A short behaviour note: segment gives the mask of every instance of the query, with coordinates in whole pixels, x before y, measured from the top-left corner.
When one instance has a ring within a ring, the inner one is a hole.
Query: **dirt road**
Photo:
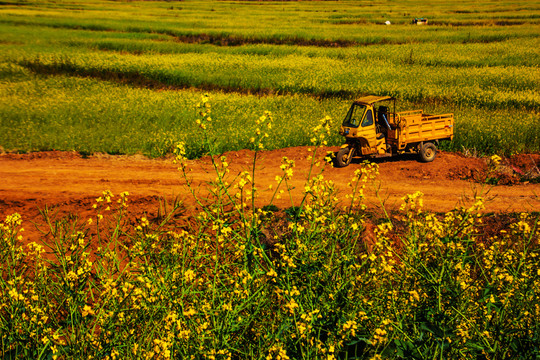
[[[39,208],[52,207],[65,214],[76,214],[82,217],[92,213],[91,205],[103,190],[111,190],[115,195],[127,190],[130,194],[131,211],[137,216],[144,214],[151,216],[156,213],[160,197],[170,201],[176,196],[190,203],[184,181],[171,159],[150,160],[140,156],[120,156],[96,155],[86,158],[74,152],[58,152],[54,151],[25,154],[0,154],[0,218],[15,212],[20,213],[26,221],[39,221]],[[484,159],[462,157],[458,154],[441,152],[433,163],[421,163],[411,156],[378,161],[380,172],[380,189],[379,194],[387,209],[399,208],[403,196],[418,190],[424,193],[424,205],[426,209],[441,212],[450,210],[457,206],[470,204],[475,193],[490,190],[487,194],[486,212],[501,212],[540,211],[540,184],[519,183],[512,185],[483,186],[472,179],[485,177],[486,163]],[[295,188],[292,199],[297,203],[301,197],[309,165],[307,147],[298,147],[262,152],[257,163],[256,184],[260,190],[259,205],[267,204],[273,192],[267,189],[270,184],[276,185],[275,176],[281,174],[280,166],[282,157],[286,156],[296,162],[292,184]],[[206,183],[215,178],[208,157],[197,160],[189,161],[190,175],[197,186],[204,188]],[[325,178],[335,182],[342,198],[347,192],[347,184],[360,165],[353,163],[348,168],[327,168],[324,173]],[[250,169],[253,159],[253,152],[245,150],[225,154],[230,165],[231,180],[239,172]],[[524,155],[510,160],[513,169],[523,172],[540,164],[540,155]],[[367,192],[366,204],[372,208],[380,208],[381,202],[371,187]],[[291,202],[287,196],[274,203],[281,208],[291,207]]]

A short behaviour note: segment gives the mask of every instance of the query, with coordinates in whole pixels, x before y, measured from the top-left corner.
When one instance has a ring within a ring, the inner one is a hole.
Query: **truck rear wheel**
[[[437,148],[434,144],[430,142],[425,142],[422,146],[419,153],[420,157],[420,159],[424,162],[430,162],[434,160],[436,156],[437,152]]]
[[[341,148],[338,152],[336,156],[336,163],[337,167],[343,167],[347,166],[351,163],[354,152],[354,148],[352,149],[348,147],[346,148]]]

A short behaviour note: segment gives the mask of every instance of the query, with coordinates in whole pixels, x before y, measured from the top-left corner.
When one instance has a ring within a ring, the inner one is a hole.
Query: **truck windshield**
[[[347,114],[344,120],[342,125],[346,127],[358,127],[360,124],[366,110],[366,106],[365,105],[353,104]]]

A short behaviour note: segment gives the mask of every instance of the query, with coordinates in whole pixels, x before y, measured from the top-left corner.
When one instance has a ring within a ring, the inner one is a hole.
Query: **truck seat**
[[[388,113],[388,108],[384,106],[380,106],[378,109],[377,116],[378,121],[380,125],[388,129],[393,130],[387,119]]]

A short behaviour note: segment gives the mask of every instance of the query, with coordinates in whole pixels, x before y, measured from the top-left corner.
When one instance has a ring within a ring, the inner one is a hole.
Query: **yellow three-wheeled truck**
[[[336,154],[336,166],[342,167],[349,165],[353,157],[386,157],[407,152],[418,153],[422,161],[429,162],[435,159],[439,141],[453,139],[453,133],[454,119],[453,114],[433,115],[424,114],[422,110],[418,110],[398,112],[395,111],[395,98],[387,96],[366,96],[355,100],[344,120],[340,129],[340,134],[346,138],[346,142]],[[393,103],[393,112],[387,107]]]

